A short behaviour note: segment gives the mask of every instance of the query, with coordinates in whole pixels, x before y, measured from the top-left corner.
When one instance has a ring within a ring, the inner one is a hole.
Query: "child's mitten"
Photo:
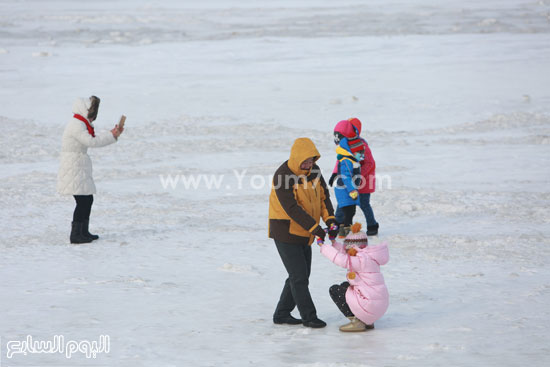
[[[356,256],[357,252],[357,250],[356,249],[352,247],[353,248],[348,249],[347,252],[350,256]]]
[[[330,225],[330,227],[327,232],[330,240],[333,241],[335,240],[337,235],[338,235],[339,228],[338,224],[334,221],[332,221]]]

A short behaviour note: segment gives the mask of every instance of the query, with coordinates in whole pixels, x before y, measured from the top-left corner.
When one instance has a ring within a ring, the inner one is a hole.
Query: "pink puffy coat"
[[[383,276],[380,272],[380,265],[385,265],[389,260],[389,251],[386,243],[375,246],[368,246],[362,249],[356,248],[357,252],[356,256],[348,256],[342,243],[335,241],[333,246],[327,243],[321,246],[321,253],[330,260],[337,265],[349,269],[348,258],[351,265],[351,269],[356,275],[354,279],[348,279],[350,286],[346,293],[346,301],[354,315],[366,324],[372,324],[383,316],[389,305],[389,294]]]

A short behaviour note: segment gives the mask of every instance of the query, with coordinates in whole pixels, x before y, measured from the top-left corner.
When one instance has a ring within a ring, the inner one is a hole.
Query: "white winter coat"
[[[60,194],[67,195],[91,195],[96,193],[96,190],[92,175],[92,163],[87,151],[88,147],[102,147],[116,142],[116,139],[110,131],[95,132],[95,138],[88,131],[85,123],[73,117],[66,127],[63,134],[62,141],[62,146],[60,158],[60,166],[58,174],[57,186],[57,190]],[[91,104],[90,99],[77,99],[73,105],[73,113],[78,114],[86,118]]]

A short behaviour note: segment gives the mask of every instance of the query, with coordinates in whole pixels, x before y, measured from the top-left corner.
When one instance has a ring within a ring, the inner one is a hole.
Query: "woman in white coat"
[[[92,123],[97,117],[100,100],[98,97],[93,96],[88,99],[77,99],[73,105],[73,117],[64,130],[62,140],[61,161],[58,176],[57,189],[60,194],[74,196],[76,201],[70,237],[70,243],[88,243],[100,237],[89,233],[89,218],[94,195],[96,190],[92,175],[92,163],[87,151],[88,147],[100,147],[115,143],[124,129],[116,125],[111,131],[103,131],[96,134]]]

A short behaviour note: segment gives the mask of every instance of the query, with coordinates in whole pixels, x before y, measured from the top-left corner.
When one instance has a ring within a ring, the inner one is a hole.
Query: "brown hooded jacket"
[[[320,218],[326,223],[335,217],[327,186],[318,166],[314,164],[311,170],[307,171],[300,168],[301,164],[309,158],[313,158],[315,162],[320,158],[320,154],[312,141],[308,138],[297,138],[292,147],[289,160],[283,163],[276,171],[273,180],[269,203],[269,237],[284,243],[311,244],[314,238],[313,231],[319,226]]]

